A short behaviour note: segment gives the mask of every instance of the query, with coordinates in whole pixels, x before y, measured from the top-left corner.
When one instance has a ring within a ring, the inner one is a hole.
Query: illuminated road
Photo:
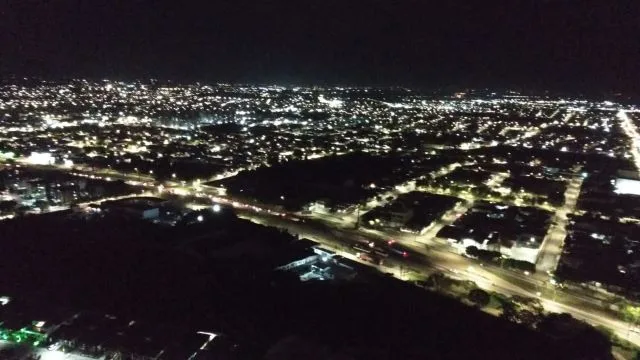
[[[459,203],[451,209],[443,214],[439,220],[440,221],[433,221],[429,227],[422,234],[412,235],[403,234],[399,236],[406,241],[412,239],[418,242],[428,245],[442,245],[442,242],[438,243],[436,241],[436,234],[444,227],[450,225],[460,216],[467,212],[475,204],[475,198],[469,194],[470,196],[464,197],[465,201]],[[499,187],[507,176],[509,175],[505,173],[494,173],[487,182],[486,185],[493,189]],[[365,229],[364,229],[361,231],[370,231]]]
[[[639,175],[640,175],[640,136],[636,127],[625,111],[621,110],[616,114],[621,123],[622,128],[626,134],[629,138],[629,149],[633,159],[635,165]]]
[[[424,275],[439,271],[456,278],[471,280],[477,283],[479,287],[507,295],[516,295],[541,298],[546,310],[553,312],[567,312],[594,325],[602,325],[610,328],[623,338],[640,346],[640,336],[636,333],[630,332],[628,324],[615,318],[613,314],[604,310],[607,303],[599,299],[591,297],[577,290],[556,288],[542,277],[533,275],[527,275],[488,264],[482,264],[475,260],[464,257],[450,251],[447,245],[426,246],[417,242],[403,241],[402,245],[409,249],[409,258],[404,261],[406,268]],[[290,220],[285,217],[247,211],[239,211],[241,217],[264,225],[279,227],[337,250],[350,251],[349,246],[357,239],[364,239],[380,244],[385,244],[389,237],[382,234],[363,236],[361,232],[354,229],[334,229],[323,223],[312,220],[300,222]]]
[[[569,111],[562,120],[566,125],[575,115],[575,112]]]
[[[395,199],[400,195],[416,190],[416,180],[426,178],[424,176],[406,181],[402,184],[394,186],[394,188],[383,193],[380,193],[368,200],[364,206],[361,206],[356,210],[344,213],[334,214],[325,210],[314,209],[311,213],[306,215],[298,214],[302,216],[308,216],[326,221],[342,227],[355,226],[358,218],[374,208],[384,206]],[[433,173],[435,178],[443,177],[462,165],[459,163],[454,163],[442,167]],[[375,189],[375,184],[372,185]]]
[[[403,263],[406,268],[424,275],[439,271],[449,275],[474,281],[481,287],[508,295],[519,295],[531,297],[540,297],[548,311],[569,313],[594,325],[601,325],[611,328],[622,338],[640,346],[640,335],[634,332],[630,332],[628,324],[616,319],[614,314],[605,310],[608,304],[599,299],[589,296],[586,291],[556,288],[548,282],[546,274],[533,274],[529,276],[519,272],[505,269],[488,264],[481,264],[477,261],[455,254],[447,243],[436,240],[426,243],[417,241],[416,236],[399,233],[400,245],[406,249],[409,255],[406,259],[394,259],[391,264]],[[264,205],[249,204],[227,197],[221,197],[217,191],[202,187],[200,191],[208,194],[217,201],[231,205],[236,209],[240,217],[259,223],[285,229],[292,233],[305,237],[342,252],[353,253],[351,246],[358,241],[374,241],[377,245],[386,246],[389,237],[387,233],[363,232],[350,228],[336,228],[335,224],[327,224],[323,220],[309,219],[302,221],[295,219],[295,215],[275,211]],[[580,186],[576,185],[570,186],[572,197]],[[133,179],[137,175],[121,176],[127,179]],[[387,272],[394,272],[394,269],[380,269]]]
[[[548,232],[541,246],[541,249],[536,264],[536,268],[538,272],[545,273],[554,272],[561,256],[565,238],[567,233],[566,228],[568,224],[568,220],[567,215],[574,212],[577,204],[577,201],[584,178],[581,176],[575,176],[570,181],[565,192],[565,203],[555,211],[554,222],[550,227]]]

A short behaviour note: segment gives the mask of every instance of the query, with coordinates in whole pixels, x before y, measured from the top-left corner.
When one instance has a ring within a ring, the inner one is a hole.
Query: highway
[[[612,329],[618,336],[640,346],[640,334],[630,331],[629,324],[617,319],[615,315],[606,308],[608,304],[599,298],[589,295],[587,291],[557,287],[551,283],[546,273],[538,273],[529,275],[516,271],[504,269],[490,264],[482,264],[476,260],[465,257],[453,252],[451,247],[444,241],[437,239],[434,232],[420,236],[403,233],[393,233],[355,229],[352,222],[333,221],[329,217],[300,219],[300,215],[277,211],[268,206],[257,204],[248,204],[226,196],[221,196],[218,190],[205,186],[198,186],[198,192],[205,194],[215,201],[235,207],[239,216],[257,223],[281,228],[342,252],[353,255],[352,245],[358,242],[373,242],[376,247],[388,247],[388,241],[392,238],[398,242],[393,246],[406,250],[408,257],[395,259],[391,264],[404,263],[406,268],[426,276],[436,271],[440,271],[450,276],[474,281],[482,288],[508,295],[516,295],[540,298],[546,310],[553,312],[564,312],[595,325],[601,325]],[[573,179],[569,187],[567,201],[561,214],[566,214],[575,203],[581,181]],[[120,179],[140,183],[140,176],[119,174]],[[445,214],[445,220],[452,221],[461,209],[456,209]],[[186,189],[192,188],[177,182],[169,182],[165,186]],[[562,243],[552,246],[547,250],[550,254],[558,250]],[[99,171],[91,174],[102,177],[106,174]],[[153,183],[147,182],[147,188],[156,188]],[[391,272],[395,269],[381,268],[384,272]],[[558,233],[558,238],[565,238]]]
[[[437,270],[455,278],[473,280],[479,287],[507,295],[516,295],[539,298],[547,311],[554,312],[566,312],[593,325],[600,325],[608,327],[615,331],[620,337],[640,346],[640,334],[629,331],[629,324],[617,319],[614,314],[606,310],[606,302],[574,290],[559,288],[535,275],[527,275],[488,264],[482,264],[476,260],[464,257],[450,251],[447,244],[427,246],[419,242],[401,241],[402,245],[407,248],[409,255],[404,261],[406,268],[427,276]],[[316,220],[308,220],[304,222],[293,221],[285,217],[242,210],[239,212],[241,217],[261,224],[283,228],[294,234],[311,239],[331,248],[347,252],[354,239],[364,239],[375,242],[377,246],[384,246],[389,236],[374,236],[370,234],[365,235],[354,229],[336,229]],[[390,272],[382,267],[381,271]]]

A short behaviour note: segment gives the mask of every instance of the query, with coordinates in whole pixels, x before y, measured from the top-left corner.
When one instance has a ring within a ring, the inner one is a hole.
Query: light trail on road
[[[604,326],[612,329],[620,336],[640,346],[640,337],[629,337],[624,331],[628,325],[603,311],[600,300],[573,294],[561,289],[554,289],[556,301],[548,299],[544,296],[549,292],[548,283],[535,276],[528,276],[487,264],[481,266],[479,262],[436,247],[425,247],[424,244],[404,244],[414,252],[410,257],[417,255],[424,257],[424,262],[414,261],[406,266],[410,269],[428,275],[436,271],[476,282],[481,287],[510,296],[516,295],[542,299],[546,310],[553,312],[565,312],[573,315],[579,319],[587,319],[591,324]],[[286,229],[290,232],[333,247],[338,247],[342,244],[348,244],[357,236],[364,236],[356,230],[344,230],[329,232],[329,227],[325,228],[327,232],[312,227],[307,223],[292,222],[284,217],[272,216],[265,216],[264,214],[244,213],[241,217],[258,222],[265,225]],[[384,237],[380,236],[368,235],[369,240],[385,241]],[[469,275],[468,270],[471,266],[475,271]],[[561,303],[558,299],[562,299],[566,303]],[[588,320],[584,314],[589,314]]]
[[[544,276],[534,275],[528,276],[487,264],[482,265],[477,261],[446,250],[446,245],[439,245],[434,241],[427,245],[414,240],[413,243],[409,240],[402,244],[413,252],[406,261],[408,268],[419,271],[423,274],[430,274],[436,271],[452,273],[470,280],[481,280],[479,285],[492,287],[495,291],[508,295],[517,295],[541,298],[537,295],[547,288]],[[320,243],[335,248],[347,249],[358,238],[369,239],[384,243],[389,239],[388,234],[377,234],[363,233],[354,229],[339,229],[313,219],[306,222],[294,221],[289,217],[297,215],[269,210],[267,205],[251,204],[226,196],[221,196],[216,190],[203,188],[199,190],[215,200],[236,208],[240,217],[269,226],[278,227]],[[640,347],[640,336],[628,334],[629,325],[604,312],[600,300],[590,298],[584,295],[573,294],[561,289],[555,289],[556,302],[542,297],[546,310],[566,312],[580,319],[585,319],[595,325],[601,325],[612,329],[620,336]],[[470,266],[478,270],[471,275],[467,271]],[[122,179],[137,177],[123,174]],[[178,183],[167,183],[171,186]]]

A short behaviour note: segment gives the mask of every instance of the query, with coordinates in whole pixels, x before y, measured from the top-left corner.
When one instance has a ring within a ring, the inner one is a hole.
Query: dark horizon
[[[79,1],[4,4],[0,9],[2,17],[0,76],[35,76],[49,78],[74,77],[130,79],[154,78],[182,81],[308,85],[401,86],[417,89],[456,88],[507,88],[572,92],[638,94],[640,81],[636,68],[640,55],[638,9],[638,4],[567,0],[529,1],[464,4],[461,0],[433,6],[410,0],[395,4],[381,1],[353,2],[324,1],[307,4],[279,1],[251,4],[241,1],[207,4],[203,2],[141,1],[114,5],[106,1],[83,2]]]

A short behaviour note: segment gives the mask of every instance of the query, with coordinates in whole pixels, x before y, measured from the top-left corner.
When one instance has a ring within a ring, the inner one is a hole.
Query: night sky
[[[99,0],[55,1],[3,0],[0,4],[0,73],[52,77],[77,76],[126,79],[153,77],[186,81],[298,84],[397,85],[431,88],[446,86],[473,87],[521,87],[537,89],[618,91],[638,91],[640,84],[640,1],[612,0],[465,1],[453,0],[366,0],[231,1]]]

